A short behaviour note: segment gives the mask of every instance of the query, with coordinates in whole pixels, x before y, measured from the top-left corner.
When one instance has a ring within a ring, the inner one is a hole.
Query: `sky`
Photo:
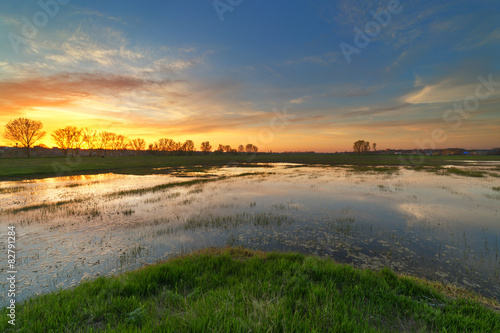
[[[65,126],[87,127],[124,135],[130,138],[144,138],[148,144],[164,137],[178,141],[193,140],[198,150],[202,141],[236,147],[250,142],[263,151],[309,151],[324,152],[351,151],[355,140],[364,140],[377,143],[377,149],[449,148],[486,149],[500,146],[500,2],[496,0],[455,1],[281,0],[173,0],[161,1],[5,0],[0,3],[0,135],[9,120],[23,117],[41,121],[48,134],[41,142],[55,147],[49,133]],[[0,144],[10,144],[2,138]]]

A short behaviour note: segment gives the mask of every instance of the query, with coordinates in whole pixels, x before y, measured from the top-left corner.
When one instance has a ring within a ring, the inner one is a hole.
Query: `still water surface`
[[[416,171],[401,168],[396,172],[360,172],[338,167],[305,167],[298,165],[279,164],[267,167],[229,168],[214,169],[207,173],[171,175],[138,176],[107,174],[0,183],[0,212],[1,228],[6,231],[9,224],[16,224],[17,238],[18,301],[34,295],[77,285],[83,279],[122,272],[174,256],[180,253],[210,246],[237,245],[263,250],[297,251],[328,257],[363,268],[389,267],[397,272],[453,284],[474,290],[488,297],[500,298],[500,264],[498,240],[500,232],[500,192],[493,188],[500,186],[500,177],[473,178]],[[152,192],[116,194],[118,192],[188,181],[194,179],[215,180],[189,186],[176,186]],[[2,293],[6,295],[6,280],[2,279]],[[7,269],[3,264],[0,271],[4,277]],[[229,177],[243,173],[251,173],[241,177]]]

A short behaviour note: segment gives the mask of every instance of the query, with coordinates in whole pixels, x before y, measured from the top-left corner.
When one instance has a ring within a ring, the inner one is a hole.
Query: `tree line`
[[[117,155],[119,151],[132,150],[137,152],[146,150],[146,141],[142,138],[130,139],[126,136],[106,131],[100,131],[86,127],[82,128],[78,128],[73,126],[69,126],[52,131],[51,137],[59,149],[61,149],[66,156],[71,152],[78,155],[82,149],[86,149],[91,157],[93,152],[98,151],[102,154],[106,155],[109,151]],[[34,147],[36,143],[45,137],[47,133],[43,130],[43,125],[41,122],[25,118],[20,118],[9,121],[5,126],[5,130],[3,137],[17,146],[19,144],[26,149],[27,157],[30,157],[30,148]],[[147,146],[149,151],[156,155],[171,153],[191,153],[196,151],[194,143],[191,139],[184,142],[177,142],[172,139],[163,138]],[[213,151],[216,153],[254,153],[258,152],[258,147],[252,144],[240,145],[237,149],[233,149],[230,145],[225,145],[219,144],[218,149]],[[212,152],[212,147],[208,140],[201,144],[200,151],[204,153]]]

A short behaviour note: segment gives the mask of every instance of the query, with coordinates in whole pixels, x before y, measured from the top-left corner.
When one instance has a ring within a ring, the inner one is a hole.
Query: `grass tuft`
[[[0,331],[9,332],[14,330],[36,332],[63,331],[90,332],[94,331],[115,332],[159,331],[186,332],[196,331],[203,332],[273,332],[280,331],[315,332],[326,331],[345,332],[430,331],[463,332],[494,332],[500,330],[500,317],[496,303],[490,300],[489,307],[466,294],[447,296],[448,290],[424,281],[397,275],[387,269],[379,271],[361,270],[326,259],[294,253],[266,253],[240,248],[227,247],[206,249],[172,259],[166,262],[148,266],[138,270],[111,277],[100,277],[92,281],[87,281],[74,288],[32,298],[16,306],[16,327],[10,326],[5,319],[0,322]],[[7,308],[0,310],[0,316],[6,318]]]

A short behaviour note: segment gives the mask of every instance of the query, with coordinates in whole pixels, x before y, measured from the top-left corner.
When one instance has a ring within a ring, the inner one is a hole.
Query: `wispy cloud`
[[[107,15],[99,11],[85,8],[79,8],[68,14],[68,15],[77,16],[82,16],[86,18],[91,17],[96,17],[100,19],[105,19],[116,22],[119,22],[123,24],[127,24],[127,20],[124,19],[120,17],[113,16]]]
[[[467,83],[457,82],[456,79],[449,78],[435,84],[429,85],[425,85],[416,91],[405,96],[401,99],[406,103],[417,104],[442,103],[449,103],[463,101],[468,96],[473,95],[478,84],[478,82],[472,83]]]
[[[285,61],[285,65],[304,64],[314,64],[324,66],[328,66],[334,63],[338,62],[343,61],[342,54],[339,52],[329,52],[329,53],[318,55],[305,56],[301,58],[289,60]]]
[[[500,43],[500,28],[495,28],[497,29],[487,32],[482,31],[469,37],[465,40],[458,44],[455,48],[455,50],[470,50],[486,45],[496,43]]]
[[[331,91],[324,96],[329,97],[349,98],[356,97],[367,96],[372,94],[381,88],[381,85],[374,85],[363,87],[365,86],[355,84],[351,84],[345,83],[347,84],[339,84],[333,87]]]
[[[45,77],[35,77],[22,80],[5,81],[0,81],[0,109],[2,113],[19,112],[40,107],[61,106],[71,107],[81,103],[85,105],[86,100],[111,97],[116,98],[132,92],[146,92],[153,91],[159,88],[172,87],[176,82],[169,80],[155,80],[119,75],[113,75],[106,73],[61,73],[59,74]]]
[[[290,100],[289,103],[292,104],[300,104],[304,103],[312,98],[312,96],[304,96],[302,97]]]

